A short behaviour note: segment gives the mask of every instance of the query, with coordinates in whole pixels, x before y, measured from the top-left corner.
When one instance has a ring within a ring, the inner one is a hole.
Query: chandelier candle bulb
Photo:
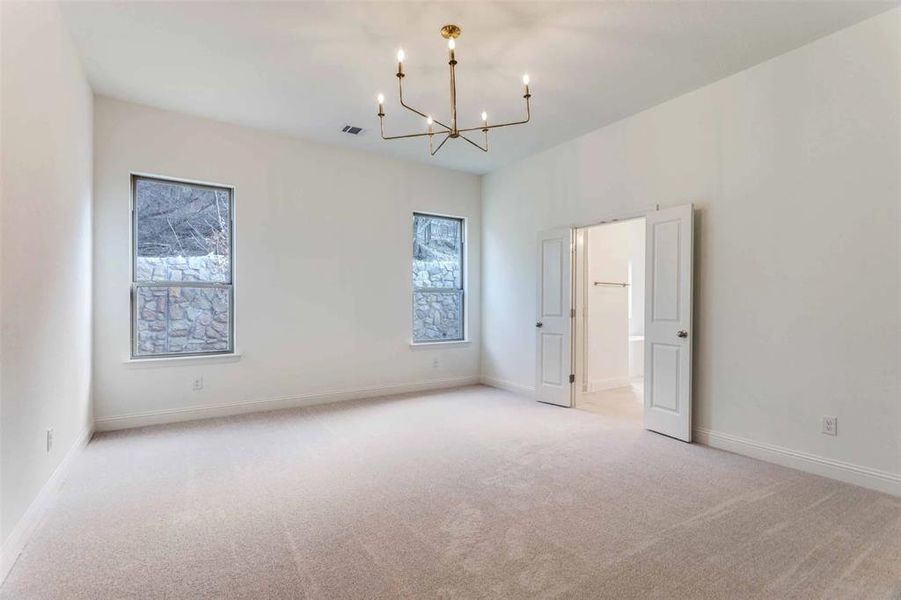
[[[405,53],[402,48],[398,50],[397,55],[398,67],[397,72],[398,76],[403,76],[403,62],[405,58]]]
[[[378,94],[377,98],[378,102],[379,110],[378,116],[382,117],[383,115],[384,117],[384,95],[382,94]]]
[[[522,80],[525,90],[525,97],[526,97],[530,96],[529,89],[530,78],[528,74],[524,74],[522,78]]]

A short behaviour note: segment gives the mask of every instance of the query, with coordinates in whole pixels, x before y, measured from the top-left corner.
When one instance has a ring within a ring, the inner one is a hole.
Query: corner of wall
[[[93,434],[93,426],[84,429],[39,492],[0,547],[0,585],[4,581],[21,553],[27,545],[29,539],[39,524],[48,507],[52,505],[60,488],[71,470],[73,463],[87,445]]]
[[[3,469],[0,475],[0,583],[6,577],[74,463],[93,433],[91,361],[93,243],[93,93],[57,3],[3,3],[3,96],[2,117],[3,171],[0,180],[0,208],[4,231],[0,253],[4,296],[3,337],[0,341],[0,372],[17,373],[23,377],[0,379],[0,405],[4,426],[0,460],[27,467],[23,469]],[[32,274],[48,272],[58,292],[72,297],[41,316],[52,322],[54,334],[33,341],[43,345],[34,352],[20,353],[15,345],[26,339],[21,330],[9,331],[12,324],[34,321],[35,299],[46,293],[46,282]],[[42,235],[41,220],[56,215],[48,230],[66,234],[43,238],[49,258],[24,266],[15,259],[32,239]],[[34,435],[43,435],[43,427],[54,427],[57,447],[45,454],[31,443]],[[58,210],[37,213],[29,206],[36,199]],[[43,384],[23,386],[20,379]],[[15,301],[10,302],[10,290],[16,290]]]

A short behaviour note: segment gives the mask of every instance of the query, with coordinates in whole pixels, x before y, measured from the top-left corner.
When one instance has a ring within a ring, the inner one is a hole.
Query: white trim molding
[[[837,480],[901,497],[901,474],[897,474],[861,466],[833,459],[752,440],[738,436],[715,431],[698,426],[694,431],[695,440],[699,443],[710,447],[728,451],[768,462]]]
[[[410,341],[409,345],[412,349],[427,348],[439,348],[445,346],[461,346],[470,345],[471,341],[467,338],[462,340],[439,341],[427,342],[416,342]]]
[[[95,430],[100,431],[109,431],[211,418],[231,416],[250,413],[301,407],[352,400],[381,397],[414,392],[460,387],[479,384],[479,376],[462,376],[450,378],[427,380],[418,382],[342,390],[336,390],[298,394],[289,396],[212,405],[173,408],[101,417],[95,418]]]
[[[178,366],[193,366],[204,363],[237,362],[241,359],[242,355],[239,351],[234,353],[206,354],[183,356],[172,356],[140,358],[126,358],[121,362],[131,368],[154,368]]]
[[[91,427],[87,427],[80,434],[14,527],[0,548],[0,585],[9,573],[48,509],[54,503],[58,491],[68,475],[74,461],[86,446],[92,437],[93,431]]]
[[[509,381],[489,376],[484,375],[480,378],[480,382],[484,385],[507,391],[533,399],[535,394],[535,388],[519,384]]]

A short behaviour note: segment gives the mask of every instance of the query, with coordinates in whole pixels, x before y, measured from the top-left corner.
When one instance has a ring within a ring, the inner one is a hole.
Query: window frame
[[[415,220],[417,216],[457,220],[461,224],[461,249],[460,253],[461,269],[461,288],[418,288],[413,283],[412,271],[408,271],[410,286],[410,347],[420,347],[467,344],[470,342],[468,320],[469,314],[468,273],[468,217],[422,210],[414,210],[411,215],[410,230],[415,232]],[[459,291],[462,295],[461,309],[462,331],[462,337],[458,339],[416,341],[414,337],[413,324],[415,316],[415,292],[433,292],[444,293],[450,291]],[[411,240],[410,256],[412,262],[412,242]]]
[[[236,309],[235,302],[235,187],[231,185],[214,183],[135,172],[130,174],[130,250],[131,254],[130,295],[130,345],[129,360],[134,362],[162,360],[237,356],[235,334]],[[229,278],[227,282],[173,281],[146,281],[137,279],[137,250],[138,238],[137,231],[136,188],[139,180],[150,180],[218,190],[227,190],[229,197]],[[138,289],[145,288],[208,288],[227,289],[229,298],[229,347],[225,350],[198,352],[170,352],[154,354],[138,354],[137,321],[137,299]]]

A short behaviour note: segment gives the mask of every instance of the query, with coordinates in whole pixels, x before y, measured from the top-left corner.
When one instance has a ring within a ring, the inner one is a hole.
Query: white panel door
[[[691,204],[652,212],[646,218],[645,345],[644,400],[644,425],[647,429],[689,442],[691,438],[692,290],[693,221]]]
[[[568,407],[572,406],[572,345],[572,229],[562,228],[540,232],[538,239],[538,314],[536,322],[537,359],[536,396],[539,401]]]

